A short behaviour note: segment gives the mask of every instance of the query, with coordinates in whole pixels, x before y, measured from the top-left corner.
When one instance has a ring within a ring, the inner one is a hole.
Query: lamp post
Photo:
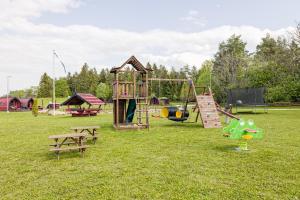
[[[7,113],[9,113],[9,99],[8,101],[9,95],[9,78],[11,78],[11,76],[7,76],[6,79],[7,77]]]

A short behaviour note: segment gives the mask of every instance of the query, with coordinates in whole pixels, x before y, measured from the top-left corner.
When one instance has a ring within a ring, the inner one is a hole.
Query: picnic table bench
[[[86,133],[88,134],[86,138],[92,138],[92,140],[94,143],[94,145],[98,137],[97,134],[97,130],[101,127],[99,126],[79,126],[77,127],[71,127],[70,129],[76,132],[77,133]]]
[[[56,143],[49,145],[54,147],[49,151],[53,151],[56,153],[58,160],[59,158],[59,153],[62,151],[79,150],[79,151],[83,157],[83,155],[84,152],[88,146],[84,144],[84,141],[87,134],[85,133],[70,133],[72,134],[53,135],[52,135],[47,138],[52,139],[55,141],[55,142]],[[66,148],[65,145],[68,145]],[[70,145],[71,143],[71,147]]]

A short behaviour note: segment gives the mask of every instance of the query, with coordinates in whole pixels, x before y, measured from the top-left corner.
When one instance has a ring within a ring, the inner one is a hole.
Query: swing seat
[[[168,117],[168,119],[173,121],[180,122],[185,121],[189,118],[187,117],[179,118],[175,117]]]

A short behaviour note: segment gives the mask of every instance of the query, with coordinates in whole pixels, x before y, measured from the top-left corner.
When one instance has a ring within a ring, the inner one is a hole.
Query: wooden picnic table
[[[70,129],[76,132],[77,133],[87,133],[92,139],[94,143],[94,145],[98,137],[97,134],[97,130],[101,127],[99,126],[79,126],[77,127],[71,127]],[[86,138],[88,138],[87,136]]]
[[[54,147],[49,151],[53,151],[56,153],[58,160],[59,158],[59,153],[62,151],[77,150],[81,153],[82,157],[85,150],[88,146],[84,144],[84,141],[87,134],[85,133],[70,133],[72,134],[53,135],[52,135],[47,138],[52,139],[55,141],[55,142],[56,143],[49,145]],[[63,146],[65,145],[69,145],[67,147]]]

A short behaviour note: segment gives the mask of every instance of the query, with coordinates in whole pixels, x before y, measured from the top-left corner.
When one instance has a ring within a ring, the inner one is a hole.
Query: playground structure
[[[189,118],[189,113],[187,109],[188,104],[190,101],[190,96],[193,94],[196,100],[196,105],[194,109],[197,113],[195,122],[197,122],[200,115],[200,117],[204,128],[217,128],[221,127],[221,124],[218,112],[221,112],[229,117],[239,119],[231,114],[221,109],[215,102],[210,88],[195,86],[191,79],[172,79],[148,78],[148,73],[153,70],[145,68],[133,55],[128,60],[119,67],[112,68],[110,72],[114,74],[115,79],[113,83],[113,124],[116,129],[132,129],[149,128],[148,93],[149,86],[147,81],[172,81],[187,82],[189,85],[188,94],[186,98],[185,104],[182,108],[172,107],[173,106],[162,108],[162,117],[165,117],[172,121],[181,122],[185,121]],[[125,72],[124,67],[130,65],[132,66],[131,75],[130,77],[126,76],[121,78],[120,73]],[[196,91],[197,88],[201,88],[203,92],[199,94]],[[137,113],[137,122],[134,122],[135,113]],[[123,80],[125,79],[131,79],[129,80]]]
[[[241,140],[238,150],[248,150],[248,148],[247,141],[248,141],[252,139],[262,139],[263,137],[263,130],[259,128],[257,128],[253,120],[244,121],[243,119],[238,120],[236,119],[232,119],[229,125],[223,129],[224,135],[224,136],[230,138],[228,139]]]
[[[101,105],[104,105],[104,102],[93,95],[91,94],[80,93],[76,93],[60,105],[67,106],[69,107],[65,110],[73,115],[71,116],[73,117],[77,117],[92,116],[96,116],[99,111],[100,111],[101,107]],[[86,109],[82,107],[83,104],[87,104],[88,106],[88,108]],[[78,108],[70,108],[70,106],[78,106]]]
[[[212,94],[211,89],[206,87],[200,86],[195,86],[193,81],[190,79],[150,79],[152,80],[167,81],[188,82],[189,86],[188,92],[185,103],[184,107],[180,109],[175,107],[167,107],[163,108],[161,113],[162,117],[165,117],[173,121],[182,122],[187,120],[189,116],[189,113],[187,109],[188,104],[190,101],[190,96],[194,95],[196,102],[195,106],[194,111],[197,111],[195,122],[197,122],[200,115],[200,117],[204,128],[217,128],[221,127],[220,119],[218,113],[221,109],[217,107]],[[202,90],[201,94],[196,93],[198,88]],[[224,115],[225,114],[230,115],[228,112],[222,111]]]
[[[112,68],[110,72],[114,74],[113,91],[113,124],[116,129],[136,129],[149,128],[148,98],[148,72],[152,70],[145,68],[133,55],[128,60],[119,67]],[[130,77],[122,77],[124,71],[125,72],[124,68],[129,65],[132,67]],[[135,123],[134,118],[135,114],[137,114],[137,120]]]

